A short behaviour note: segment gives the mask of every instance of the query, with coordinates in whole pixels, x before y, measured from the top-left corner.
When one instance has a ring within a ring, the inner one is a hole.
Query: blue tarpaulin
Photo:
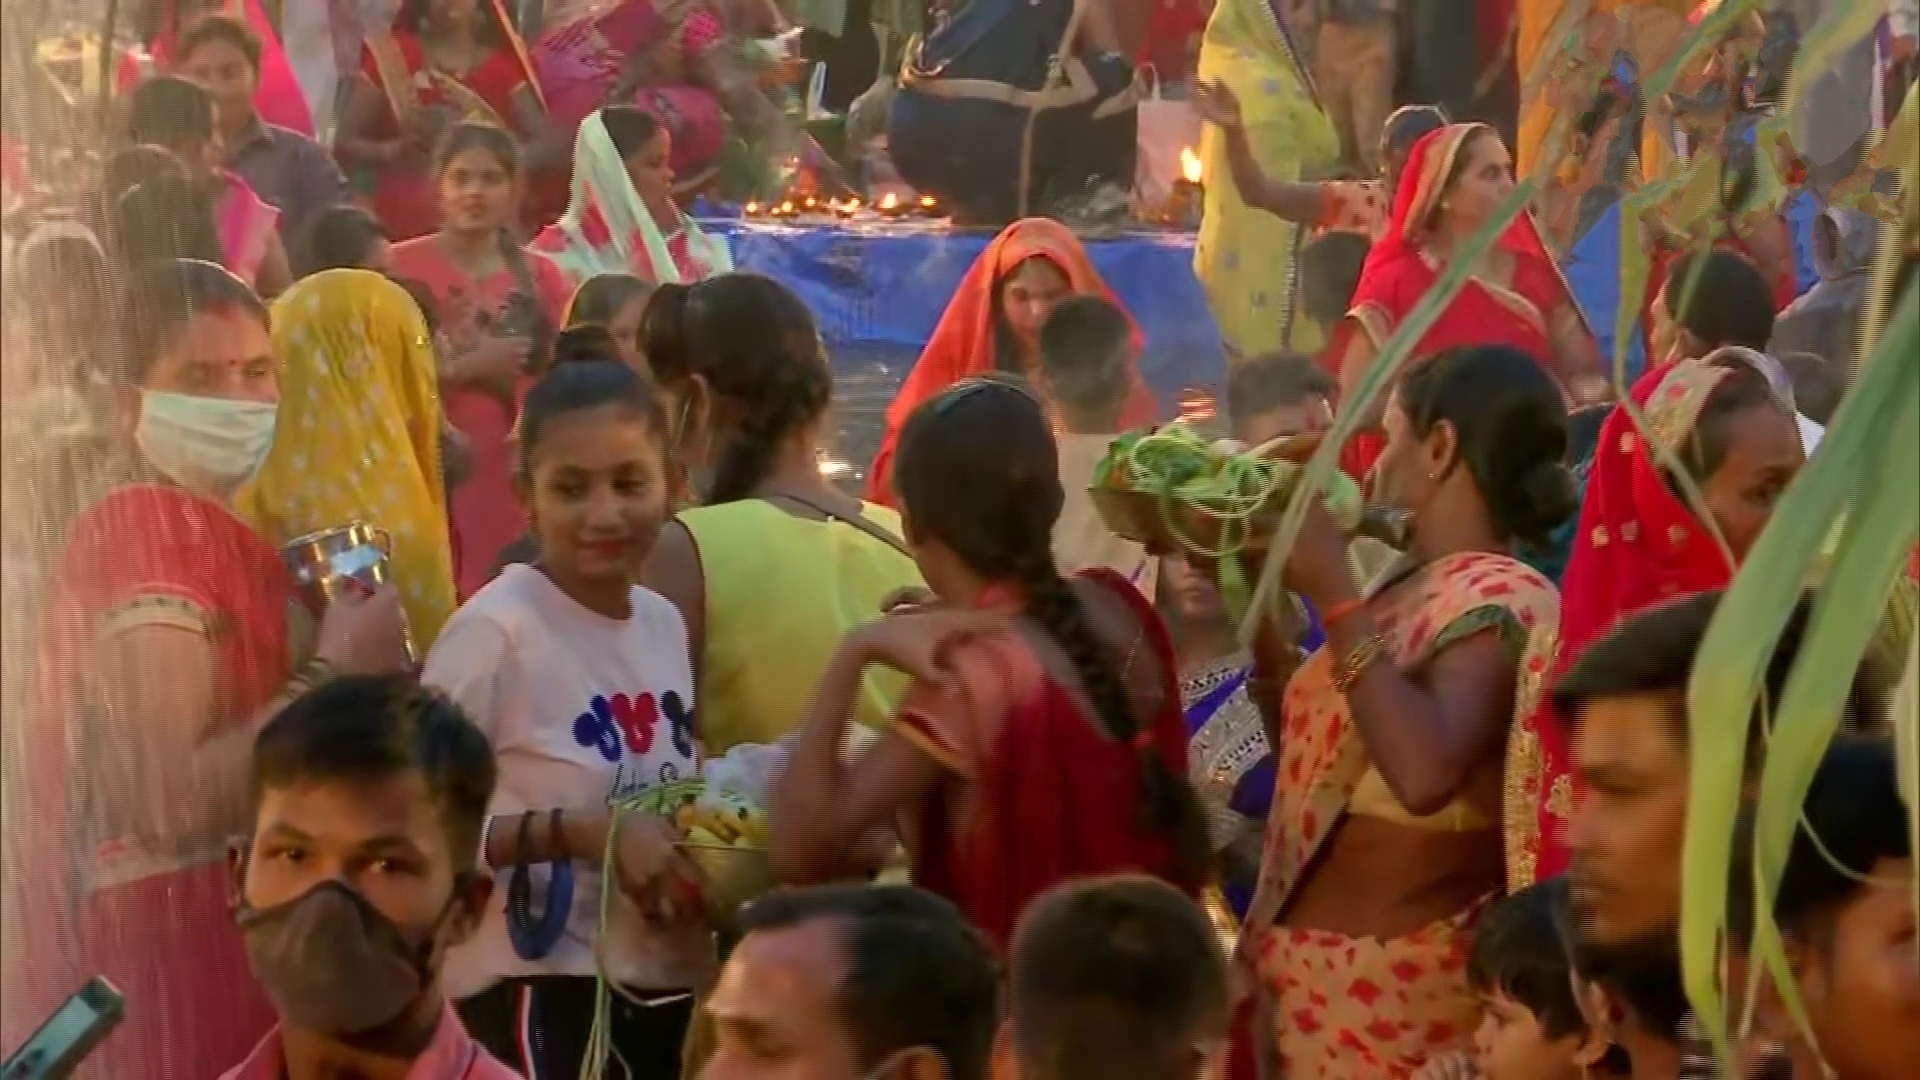
[[[732,221],[708,225],[729,236],[737,268],[770,276],[792,288],[812,309],[831,350],[856,354],[915,354],[925,344],[965,273],[991,239],[990,233],[952,230],[933,223],[904,222],[875,226],[808,226]],[[1217,386],[1224,374],[1224,351],[1203,292],[1192,270],[1194,236],[1168,232],[1140,232],[1084,241],[1095,267],[1144,331],[1147,343],[1141,371],[1163,402],[1171,403],[1182,388]]]
[[[992,237],[985,232],[957,231],[935,223],[901,222],[870,226],[808,226],[732,220],[710,222],[709,227],[729,236],[738,269],[769,275],[794,289],[814,312],[825,340],[837,356],[883,357],[897,380],[928,338],[964,274]],[[1182,388],[1216,388],[1224,376],[1224,352],[1203,291],[1192,270],[1193,235],[1169,232],[1140,232],[1084,241],[1095,266],[1141,327],[1148,341],[1141,371],[1164,403],[1171,405]],[[1573,292],[1601,340],[1603,355],[1612,356],[1614,319],[1618,308],[1619,210],[1610,208],[1570,251],[1565,268]],[[1814,280],[1808,242],[1818,208],[1813,196],[1803,193],[1786,210],[1795,238],[1802,291]],[[1646,363],[1638,333],[1629,348],[1629,369],[1638,372]]]

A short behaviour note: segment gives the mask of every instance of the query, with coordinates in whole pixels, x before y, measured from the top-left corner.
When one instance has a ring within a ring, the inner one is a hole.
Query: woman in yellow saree
[[[1298,181],[1307,169],[1332,164],[1341,151],[1334,127],[1322,112],[1298,43],[1300,27],[1287,24],[1288,0],[1219,0],[1203,36],[1198,81],[1209,85],[1222,81],[1239,100],[1246,134],[1264,174],[1277,182]],[[1320,332],[1306,320],[1293,318],[1296,255],[1308,236],[1301,228],[1245,203],[1233,183],[1208,183],[1194,264],[1231,357],[1247,357],[1284,349],[1311,354],[1321,349]],[[1223,180],[1232,173],[1223,134],[1211,126],[1203,133],[1200,152],[1205,176]]]
[[[391,538],[391,560],[416,651],[423,656],[456,606],[453,570],[439,450],[444,421],[437,390],[436,362],[424,317],[407,291],[378,272],[337,268],[304,279],[276,301],[271,312],[274,353],[279,360],[282,403],[274,443],[265,464],[236,499],[236,511],[270,543],[280,545],[299,535],[359,520],[385,530]]]

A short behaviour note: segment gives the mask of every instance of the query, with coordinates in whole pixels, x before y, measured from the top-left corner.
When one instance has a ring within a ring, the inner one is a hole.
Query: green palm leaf
[[[1683,872],[1681,952],[1688,994],[1724,1056],[1730,1042],[1719,982],[1734,828],[1741,801],[1748,730],[1767,660],[1824,546],[1838,525],[1836,556],[1814,609],[1804,649],[1773,717],[1757,807],[1754,954],[1804,1029],[1805,1019],[1769,912],[1802,798],[1820,755],[1833,735],[1841,703],[1920,525],[1920,463],[1912,453],[1886,454],[1884,448],[1920,446],[1920,290],[1909,290],[1817,454],[1786,493],[1735,579],[1702,646],[1689,693],[1692,769]]]

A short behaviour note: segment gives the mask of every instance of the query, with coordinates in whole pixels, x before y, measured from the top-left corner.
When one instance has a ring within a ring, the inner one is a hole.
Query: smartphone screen
[[[91,1049],[101,1041],[122,1016],[123,1004],[118,992],[102,979],[95,979],[72,996],[37,1030],[30,1040],[0,1066],[0,1080],[58,1080],[71,1072]]]

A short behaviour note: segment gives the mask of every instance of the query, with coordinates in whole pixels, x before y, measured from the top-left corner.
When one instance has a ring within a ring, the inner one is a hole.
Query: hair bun
[[[1546,460],[1538,463],[1520,478],[1519,487],[1532,528],[1520,530],[1524,539],[1535,540],[1559,527],[1578,511],[1581,499],[1578,481],[1571,470],[1562,461]]]
[[[583,324],[562,330],[556,337],[553,344],[552,367],[568,364],[606,361],[620,364],[623,360],[618,342],[613,333],[601,325]]]

